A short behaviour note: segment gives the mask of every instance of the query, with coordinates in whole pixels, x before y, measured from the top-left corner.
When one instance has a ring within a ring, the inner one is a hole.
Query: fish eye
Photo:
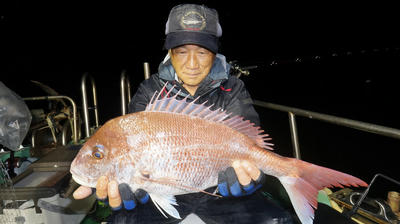
[[[104,156],[102,152],[98,151],[94,151],[92,154],[93,157],[97,159],[102,159]]]
[[[103,152],[104,146],[100,145],[95,145],[94,149],[92,153],[92,156],[96,159],[102,159],[104,157],[104,153]]]
[[[140,172],[142,176],[146,178],[150,178],[150,173],[146,171],[141,171],[143,172]]]

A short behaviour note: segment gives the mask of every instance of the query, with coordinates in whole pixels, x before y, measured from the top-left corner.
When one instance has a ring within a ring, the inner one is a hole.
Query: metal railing
[[[86,73],[82,76],[81,83],[82,99],[82,103],[84,115],[85,130],[86,138],[90,137],[91,133],[90,134],[89,118],[87,94],[86,85],[86,80],[89,76],[91,83],[93,99],[93,108],[89,108],[94,110],[95,118],[95,128],[98,128],[99,126],[98,110],[97,101],[96,86],[93,78],[87,73]]]
[[[121,107],[122,113],[122,115],[125,115],[127,112],[127,106],[130,102],[131,98],[131,94],[130,81],[129,77],[126,73],[126,71],[122,71],[121,75],[120,84],[121,103],[122,109]]]
[[[144,66],[143,64],[144,68],[144,78],[147,79],[150,77],[150,67],[148,62],[144,62]]]
[[[125,70],[123,72],[122,70],[120,81],[120,87],[121,103],[121,107],[122,115],[124,115],[128,112],[127,109],[127,105],[129,105],[132,95],[131,97],[131,92],[130,79]],[[150,69],[148,61],[143,63],[144,73],[144,79],[148,79],[150,76]]]
[[[70,97],[66,96],[41,96],[37,97],[27,97],[22,99],[26,101],[33,100],[54,100],[65,99],[69,101],[72,105],[73,111],[73,125],[72,129],[73,135],[73,142],[76,143],[78,142],[78,137],[77,112],[77,108],[75,103]],[[34,145],[34,140],[32,144]],[[31,135],[34,137],[34,134]]]
[[[389,137],[393,138],[400,139],[400,130],[392,128],[360,121],[329,115],[286,106],[265,102],[264,101],[254,100],[254,105],[278,111],[287,112],[289,116],[289,121],[294,155],[297,159],[301,159],[300,150],[297,132],[296,119],[296,115],[306,117],[310,119],[314,119],[330,123],[355,129],[367,132]]]

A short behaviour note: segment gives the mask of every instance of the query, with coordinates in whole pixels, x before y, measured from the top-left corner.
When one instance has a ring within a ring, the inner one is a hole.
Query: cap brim
[[[215,36],[210,34],[197,32],[189,32],[181,31],[183,32],[179,32],[169,33],[166,37],[165,43],[164,45],[165,49],[171,49],[182,45],[189,44],[194,44],[199,45],[213,52],[213,53],[217,53],[218,51],[218,38]]]

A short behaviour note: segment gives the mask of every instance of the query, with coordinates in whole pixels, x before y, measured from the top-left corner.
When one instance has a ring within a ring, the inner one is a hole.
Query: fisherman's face
[[[183,83],[184,88],[197,88],[209,73],[213,64],[215,54],[205,48],[199,46],[197,45],[190,44],[177,47],[170,50],[171,62],[179,78]]]

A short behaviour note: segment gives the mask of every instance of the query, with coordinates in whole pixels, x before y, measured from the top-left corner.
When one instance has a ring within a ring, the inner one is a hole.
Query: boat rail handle
[[[380,135],[393,138],[400,139],[400,130],[388,127],[355,120],[324,114],[291,107],[271,103],[258,100],[254,100],[254,105],[278,111],[287,112],[289,116],[289,121],[292,141],[294,158],[301,159],[300,150],[297,131],[296,120],[296,115],[305,117],[310,119],[314,119],[342,126]]]
[[[148,62],[144,62],[143,64],[144,72],[144,77],[145,81],[147,79],[149,79],[150,75],[150,67]]]
[[[98,128],[99,126],[98,110],[97,101],[96,87],[95,82],[92,76],[91,77],[88,73],[84,73],[81,80],[81,81],[82,103],[84,115],[85,131],[86,138],[90,137],[89,117],[88,106],[87,94],[86,85],[86,81],[89,76],[91,84],[92,89],[93,101],[93,108],[95,116],[95,128]]]
[[[123,114],[124,116],[127,112],[127,104],[128,106],[131,100],[131,94],[130,79],[125,70],[121,73],[120,85],[121,103],[122,116]]]
[[[127,104],[128,106],[131,100],[131,93],[130,80],[129,75],[127,75],[125,69],[123,72],[122,70],[120,81],[120,87],[121,103],[121,107],[122,115],[124,115],[128,112],[127,109]],[[144,79],[148,79],[150,76],[150,69],[148,61],[143,63],[144,73]]]
[[[73,134],[73,141],[75,144],[79,141],[78,136],[77,117],[77,109],[76,104],[73,99],[67,96],[40,96],[36,97],[27,97],[22,99],[26,101],[33,100],[54,100],[65,99],[69,101],[72,105],[73,111],[73,126],[72,130]],[[33,143],[32,141],[33,148],[35,143],[34,141],[34,137],[36,133],[35,131],[33,134],[32,132],[32,137]]]

